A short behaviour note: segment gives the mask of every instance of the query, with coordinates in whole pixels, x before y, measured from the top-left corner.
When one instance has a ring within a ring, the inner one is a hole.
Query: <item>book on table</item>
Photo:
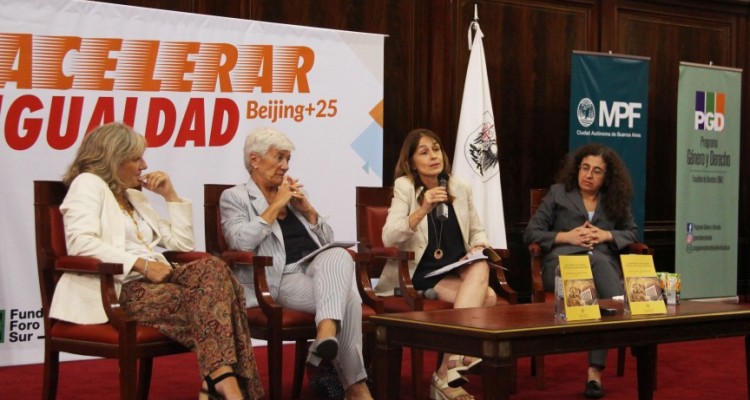
[[[633,315],[658,314],[666,314],[667,311],[659,281],[651,255],[629,254],[624,254],[620,256],[623,273],[626,297],[625,306],[625,310],[630,312]]]
[[[492,248],[486,248],[481,252],[476,252],[471,254],[467,257],[430,272],[425,275],[425,277],[430,277],[445,273],[461,266],[481,260],[488,260],[488,264],[493,267],[500,268],[507,270],[507,269],[496,263],[502,259]]]
[[[570,321],[600,319],[601,315],[598,303],[598,296],[595,285],[588,255],[561,255],[559,261],[565,316],[565,320]]]

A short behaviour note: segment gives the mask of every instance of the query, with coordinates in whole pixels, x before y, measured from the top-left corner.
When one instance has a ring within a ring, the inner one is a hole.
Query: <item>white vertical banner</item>
[[[332,224],[337,240],[355,239],[355,187],[382,185],[383,35],[369,34],[270,23],[77,0],[1,0],[0,5],[0,133],[0,186],[9,190],[0,199],[0,243],[0,267],[0,366],[42,361],[43,333],[38,280],[34,257],[33,180],[60,180],[88,130],[114,120],[125,122],[146,137],[148,147],[144,155],[150,170],[163,170],[169,173],[179,194],[192,201],[196,250],[204,250],[203,186],[207,183],[238,184],[250,179],[243,165],[243,143],[247,134],[260,126],[272,126],[286,133],[296,146],[288,174],[303,183],[315,208]],[[155,201],[155,206],[165,212],[164,201]]]
[[[471,54],[469,59],[458,126],[453,169],[453,175],[466,179],[471,183],[475,206],[484,226],[492,247],[506,249],[507,247],[499,165],[499,154],[485,57],[482,40],[483,34],[476,19],[469,28],[469,41]],[[474,31],[474,37],[472,41],[472,31]]]

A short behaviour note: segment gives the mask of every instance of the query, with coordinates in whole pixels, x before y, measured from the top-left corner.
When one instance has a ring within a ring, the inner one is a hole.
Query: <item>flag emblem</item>
[[[499,166],[498,149],[494,122],[492,116],[489,112],[485,112],[484,121],[480,126],[467,136],[464,148],[464,154],[469,165],[474,173],[484,182],[488,180],[499,173]]]

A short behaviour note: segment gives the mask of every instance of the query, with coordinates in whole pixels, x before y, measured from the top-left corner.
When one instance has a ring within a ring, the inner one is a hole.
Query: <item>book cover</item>
[[[660,284],[651,255],[624,254],[620,256],[624,279],[625,291],[627,298],[626,308],[630,310],[631,315],[660,314],[666,314],[666,309]]]
[[[560,271],[561,275],[566,320],[570,321],[600,319],[601,315],[598,303],[598,298],[588,255],[569,255],[567,256],[559,256]]]

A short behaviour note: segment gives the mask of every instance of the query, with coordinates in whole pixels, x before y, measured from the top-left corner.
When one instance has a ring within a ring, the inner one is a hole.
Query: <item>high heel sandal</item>
[[[310,346],[308,354],[307,363],[317,367],[321,361],[328,361],[334,359],[336,356],[338,351],[339,345],[338,341],[336,337],[327,337],[319,341],[315,340]]]
[[[473,361],[469,364],[465,365],[466,356],[462,355],[451,355],[448,360],[449,362],[452,361],[455,363],[453,368],[449,368],[449,371],[455,371],[462,375],[469,373],[471,369],[478,365],[478,364],[482,362],[482,359],[477,357],[473,357]]]
[[[462,388],[458,387],[451,387],[448,382],[444,381],[435,373],[433,373],[430,386],[430,399],[435,400],[453,400],[463,396],[469,396],[471,399],[475,398]]]
[[[216,390],[216,385],[223,380],[230,377],[238,377],[234,372],[227,372],[215,378],[211,378],[208,374],[204,379],[207,384],[207,388],[201,388],[199,396],[199,400],[209,399],[212,400],[223,400],[226,398]]]

